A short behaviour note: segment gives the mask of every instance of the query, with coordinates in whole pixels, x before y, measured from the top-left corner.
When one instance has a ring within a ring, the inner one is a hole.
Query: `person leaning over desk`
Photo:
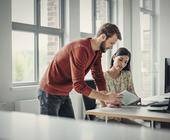
[[[53,59],[49,65],[40,82],[40,86],[39,93],[38,97],[40,101],[40,108],[41,114],[65,117],[74,118],[74,113],[71,101],[69,96],[69,92],[74,88],[75,91],[91,98],[100,100],[105,102],[110,100],[116,104],[120,104],[121,102],[122,95],[116,94],[113,92],[106,92],[106,85],[101,65],[101,61],[102,53],[106,51],[107,49],[111,49],[114,44],[119,40],[121,40],[121,34],[117,26],[113,24],[109,23],[104,23],[99,30],[96,37],[92,38],[87,38],[74,41],[65,46],[56,53]],[[91,69],[92,76],[94,79],[98,89],[98,91],[91,88],[85,83],[84,78],[90,69]]]

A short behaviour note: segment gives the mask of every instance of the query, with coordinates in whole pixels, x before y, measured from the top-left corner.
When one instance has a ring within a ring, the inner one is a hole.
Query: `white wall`
[[[66,15],[65,20],[65,35],[64,33],[65,37],[64,35],[65,40],[64,42],[65,44],[69,43],[69,42],[80,38],[80,23],[79,25],[80,19],[80,14],[79,10],[80,12],[79,5],[80,5],[79,0],[70,0],[65,2],[67,3],[65,4],[66,6],[65,10],[66,14],[64,15]]]
[[[12,88],[12,55],[11,36],[11,13],[11,0],[1,0],[0,3],[0,24],[1,28],[0,35],[0,43],[1,41],[0,48],[0,102],[11,102],[17,100],[23,99],[32,98],[36,97],[35,90],[36,92],[36,88],[35,87],[31,88],[27,88],[17,89]],[[10,108],[9,110],[13,109],[14,108]]]
[[[157,76],[156,87],[154,87],[158,90],[153,94],[160,94],[164,93],[164,61],[165,57],[170,57],[170,49],[169,45],[170,35],[169,36],[170,30],[170,26],[169,28],[170,22],[170,1],[168,0],[155,0],[156,4],[156,15],[154,15],[155,28],[154,33],[156,34],[155,38],[154,47],[154,53],[156,53],[157,58],[153,58],[159,61],[155,64],[154,68],[156,68],[156,70],[153,70],[156,72]],[[133,71],[133,76],[135,87],[137,93],[140,93],[141,89],[141,74],[140,63],[137,63],[141,61],[140,47],[140,28],[139,16],[140,18],[139,11],[139,7],[136,7],[139,5],[139,1],[135,0],[132,0],[132,49],[132,55],[133,59],[132,60],[133,66],[132,73]]]
[[[159,44],[158,48],[159,46],[159,56],[158,60],[160,65],[159,66],[159,70],[160,74],[159,72],[160,83],[159,85],[160,85],[159,91],[160,93],[164,93],[164,77],[165,73],[164,70],[165,72],[164,65],[164,58],[169,57],[170,59],[170,1],[168,0],[160,0],[160,13],[158,13],[159,15],[159,21],[158,28],[160,29],[159,32],[159,39],[160,39],[158,43]]]
[[[125,47],[129,49],[131,52],[132,48],[132,44],[131,39],[132,41],[132,36],[131,29],[132,31],[131,24],[131,19],[132,21],[131,12],[131,8],[132,8],[131,4],[131,0],[119,0],[118,3],[118,8],[119,6],[118,13],[118,26],[122,34],[122,40],[119,44],[119,47]]]
[[[139,50],[140,50],[140,20],[139,9],[140,11],[139,6],[139,1],[135,0],[132,0],[132,18],[131,16],[132,20],[132,66],[133,80],[136,93],[138,93],[139,94],[141,90],[142,85],[141,80],[141,67],[139,62],[141,61],[141,54]]]

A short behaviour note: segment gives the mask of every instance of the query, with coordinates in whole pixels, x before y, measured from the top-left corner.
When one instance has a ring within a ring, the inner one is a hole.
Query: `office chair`
[[[85,108],[85,110],[89,110],[97,108],[96,107],[96,100],[94,99],[92,99],[88,97],[83,95],[83,100]],[[88,80],[84,81],[86,82],[88,86],[94,89],[96,89],[96,88],[95,84],[93,80]],[[94,120],[95,118],[95,116],[91,115],[87,116],[86,114],[85,119],[86,120]]]

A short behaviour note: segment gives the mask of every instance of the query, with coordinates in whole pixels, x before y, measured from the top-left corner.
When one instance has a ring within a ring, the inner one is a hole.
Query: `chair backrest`
[[[88,97],[83,95],[83,99],[86,111],[87,110],[95,109],[96,107],[96,100],[94,99],[92,99]],[[94,89],[96,89],[96,88],[95,84],[93,80],[88,80],[84,81],[86,82],[88,86]],[[94,120],[95,116],[90,115],[89,118],[90,116],[90,120]],[[87,119],[87,115],[86,118],[84,119]]]

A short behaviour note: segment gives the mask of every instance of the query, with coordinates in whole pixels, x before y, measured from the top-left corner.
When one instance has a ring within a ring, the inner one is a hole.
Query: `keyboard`
[[[169,100],[163,100],[165,101],[160,101],[153,104],[147,107],[148,110],[151,111],[160,112],[165,113],[169,113],[168,104],[169,104]]]
[[[169,100],[163,100],[165,101],[156,102],[150,105],[152,107],[161,107],[168,106],[169,102]]]

